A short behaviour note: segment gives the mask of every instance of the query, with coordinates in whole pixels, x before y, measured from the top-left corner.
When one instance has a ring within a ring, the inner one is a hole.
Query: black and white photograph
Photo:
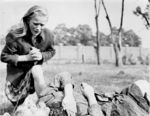
[[[150,72],[149,68],[150,58],[150,0],[0,0],[0,116],[150,116]]]

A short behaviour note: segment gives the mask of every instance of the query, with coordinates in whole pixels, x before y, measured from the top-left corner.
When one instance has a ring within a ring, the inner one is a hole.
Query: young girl
[[[7,73],[5,91],[6,95],[11,102],[15,104],[22,103],[27,96],[27,95],[33,93],[35,90],[38,96],[39,95],[43,88],[46,86],[45,81],[43,75],[42,64],[53,57],[55,54],[55,50],[53,47],[54,43],[52,34],[48,29],[44,27],[48,20],[48,13],[46,9],[40,6],[32,6],[23,17],[22,19],[23,25],[19,28],[10,30],[6,37],[6,44],[3,49],[1,55],[1,61],[7,63]]]

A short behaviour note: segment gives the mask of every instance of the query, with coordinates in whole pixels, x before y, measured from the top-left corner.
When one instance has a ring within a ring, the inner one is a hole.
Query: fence
[[[92,46],[83,46],[80,44],[79,44],[76,46],[63,46],[63,44],[59,44],[59,46],[55,46],[56,51],[56,55],[51,59],[56,60],[63,60],[74,61],[81,62],[79,61],[90,62],[96,62],[96,51],[94,47]],[[124,56],[128,56],[132,55],[134,57],[143,56],[145,57],[149,55],[149,50],[148,48],[136,47],[129,47],[127,44],[126,47],[122,47],[122,55]],[[100,47],[100,56],[101,60],[106,60],[113,61],[115,60],[115,56],[113,48],[113,45],[112,45],[108,47]]]
[[[50,60],[51,62],[61,60],[69,61],[82,62],[96,62],[96,51],[94,47],[92,46],[83,46],[80,44],[79,44],[76,46],[63,46],[63,44],[59,44],[59,46],[55,46],[56,52],[55,56]],[[130,47],[126,45],[126,47],[122,47],[122,55],[124,56],[128,56],[133,55],[133,57],[144,56],[145,56],[145,57],[149,55],[149,50],[148,48],[136,47]],[[101,60],[106,60],[113,61],[115,60],[115,56],[113,48],[113,45],[112,45],[108,47],[102,47],[101,45],[100,50],[100,56]],[[2,49],[3,47],[2,45],[0,48]]]

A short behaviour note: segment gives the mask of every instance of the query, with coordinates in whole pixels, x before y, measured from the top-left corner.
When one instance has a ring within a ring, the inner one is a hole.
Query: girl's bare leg
[[[37,95],[40,95],[41,91],[46,87],[46,84],[44,79],[43,70],[41,65],[36,65],[32,67],[31,71],[33,76],[34,82],[35,92],[36,90]]]

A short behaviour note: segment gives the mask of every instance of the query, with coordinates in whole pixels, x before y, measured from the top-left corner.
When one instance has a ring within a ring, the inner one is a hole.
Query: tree
[[[106,18],[109,24],[111,34],[110,35],[111,40],[112,38],[113,43],[113,47],[114,49],[116,62],[115,63],[116,66],[121,66],[122,64],[122,59],[121,50],[121,46],[122,40],[121,42],[122,38],[122,33],[121,33],[123,21],[124,7],[124,0],[122,0],[122,8],[121,15],[120,28],[119,28],[117,36],[114,34],[111,22],[109,16],[107,12],[107,10],[105,6],[104,1],[102,0],[102,4],[104,8],[106,14]]]
[[[118,31],[118,34],[119,38],[118,42],[115,42],[114,47],[116,58],[116,66],[121,66],[122,64],[122,56],[121,52],[122,44],[122,27],[123,23],[124,9],[124,0],[122,0],[122,5],[121,16],[120,23],[120,27]]]
[[[137,6],[135,10],[135,11],[132,12],[137,16],[141,16],[142,18],[143,20],[144,18],[144,24],[147,29],[149,29],[150,27],[150,0],[148,0],[147,7],[146,5],[145,11],[142,11],[140,6]]]
[[[64,43],[62,44],[66,45],[68,40],[67,35],[69,35],[68,30],[65,24],[58,24],[60,25],[56,25],[58,26],[53,30],[55,43],[57,45],[60,43]]]
[[[89,25],[86,24],[82,25],[78,25],[75,29],[74,27],[68,28],[67,28],[65,24],[60,24],[53,30],[55,41],[56,46],[57,44],[62,43],[65,45],[78,45],[76,44],[80,43],[84,45],[89,45],[91,44],[92,36],[92,30]]]
[[[89,42],[90,41],[92,40],[92,30],[89,25],[85,24],[83,25],[78,25],[78,27],[76,29],[75,38],[79,40],[81,44],[86,45],[90,45]]]
[[[72,27],[68,29],[68,33],[70,33],[70,36],[68,36],[68,42],[67,40],[68,44],[69,45],[77,45],[77,43],[80,43],[79,39],[76,38],[77,33],[76,28]]]
[[[100,63],[100,59],[99,56],[100,58],[99,52],[100,54],[99,50],[100,51],[99,49],[100,45],[99,44],[99,40],[100,36],[99,29],[98,19],[100,10],[101,0],[98,1],[98,4],[97,1],[98,0],[95,0],[95,14],[96,12],[95,17],[96,26],[97,32],[96,30],[97,40],[96,38],[97,42],[95,43],[97,43],[96,48],[97,58],[97,62],[98,66]]]
[[[133,30],[129,30],[123,33],[122,46],[128,45],[134,47],[139,47],[141,44],[141,38],[137,35],[136,34]]]
[[[100,46],[110,46],[111,42],[112,43],[110,38],[108,38],[110,37],[106,35],[102,32],[98,32],[100,33]]]

